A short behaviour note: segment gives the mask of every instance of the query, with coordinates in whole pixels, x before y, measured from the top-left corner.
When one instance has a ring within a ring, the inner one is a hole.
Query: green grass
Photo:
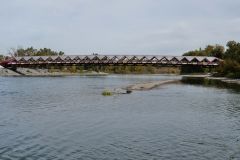
[[[113,94],[111,91],[107,90],[106,90],[102,92],[102,95],[105,96],[112,96]]]

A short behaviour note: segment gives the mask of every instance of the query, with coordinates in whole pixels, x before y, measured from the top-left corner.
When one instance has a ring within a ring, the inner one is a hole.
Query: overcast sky
[[[67,54],[89,54],[93,53],[108,54],[151,54],[174,55],[180,55],[184,52],[198,48],[203,47],[208,44],[225,44],[229,40],[233,40],[240,41],[240,0],[0,0],[0,53],[7,53],[10,48],[25,47],[32,46],[38,48],[45,47],[63,51]]]

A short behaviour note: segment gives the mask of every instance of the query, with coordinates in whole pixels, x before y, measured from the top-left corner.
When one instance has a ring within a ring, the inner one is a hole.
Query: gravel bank
[[[11,70],[3,68],[0,68],[0,76],[104,76],[109,74],[101,72],[96,72],[92,71],[90,72],[86,71],[82,73],[78,73],[64,72],[50,72],[46,69],[39,69],[21,68],[17,68],[17,72],[15,72]]]
[[[8,69],[2,68],[0,68],[0,76],[19,76],[21,75]]]
[[[171,84],[180,83],[180,80],[165,80],[163,81],[163,80],[161,81],[149,82],[136,84],[132,85],[129,86],[124,89],[132,91],[135,90],[148,90],[158,87],[162,85]]]

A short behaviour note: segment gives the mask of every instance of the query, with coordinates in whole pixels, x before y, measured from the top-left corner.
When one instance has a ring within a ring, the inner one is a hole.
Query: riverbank
[[[43,76],[41,77],[48,76],[105,76],[109,74],[107,73],[101,72],[89,71],[85,71],[85,70],[81,72],[70,72],[54,71],[50,71],[47,69],[39,69],[21,68],[17,68],[16,72],[13,71],[5,68],[0,68],[0,76],[23,76],[38,77]]]
[[[21,76],[21,75],[8,69],[2,68],[0,68],[0,76]]]

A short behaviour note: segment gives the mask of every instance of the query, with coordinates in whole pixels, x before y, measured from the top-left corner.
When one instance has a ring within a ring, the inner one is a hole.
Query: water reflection
[[[181,81],[186,84],[202,85],[208,87],[214,87],[224,89],[229,89],[229,91],[231,91],[239,93],[240,91],[240,86],[239,84],[231,83],[224,82],[216,79],[209,79],[197,77],[183,77]]]

